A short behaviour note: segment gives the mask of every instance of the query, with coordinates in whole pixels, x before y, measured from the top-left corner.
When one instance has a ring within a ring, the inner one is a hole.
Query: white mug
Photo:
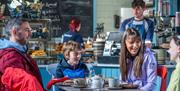
[[[119,86],[119,82],[118,79],[113,78],[109,78],[108,81],[109,88],[110,86],[111,88],[114,87],[118,87]]]
[[[86,79],[88,81],[86,81],[89,87],[92,88],[103,88],[105,80],[104,82],[104,79],[102,77],[95,75],[94,77]]]

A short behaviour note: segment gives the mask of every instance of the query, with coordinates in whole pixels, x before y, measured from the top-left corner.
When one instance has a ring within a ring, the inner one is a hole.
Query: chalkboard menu
[[[68,25],[72,17],[76,17],[80,19],[81,21],[81,29],[80,34],[84,37],[93,36],[93,18],[92,14],[93,10],[93,0],[42,0],[42,1],[44,4],[41,16],[41,18],[48,18],[52,20],[51,27],[51,35],[54,37],[58,37],[63,36],[61,35],[69,30],[69,29]]]
[[[50,33],[52,37],[57,37],[62,35],[64,27],[63,29],[61,26],[62,25],[61,18],[61,14],[59,2],[58,0],[42,0],[42,2],[44,5],[41,12],[41,18],[44,19],[51,19],[51,26],[50,24],[51,28],[51,32]]]
[[[81,21],[81,29],[80,34],[84,37],[93,36],[93,13],[92,15],[93,9],[93,0],[41,0],[39,1],[43,3],[43,5],[40,16],[37,18],[46,19],[50,19],[51,21],[50,29],[51,29],[50,33],[52,37],[61,37],[62,35],[63,34],[69,30],[68,23],[69,25],[70,20],[72,17],[76,17],[80,19]],[[7,6],[7,0],[0,0],[1,3],[5,3]],[[4,14],[9,15],[9,13],[6,6],[6,11],[8,11]],[[30,13],[27,9],[28,13]],[[30,0],[32,1],[34,0]]]

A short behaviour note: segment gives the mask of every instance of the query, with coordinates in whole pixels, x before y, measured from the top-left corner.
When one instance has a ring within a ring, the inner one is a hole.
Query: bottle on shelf
[[[94,76],[95,76],[95,71],[92,65],[92,63],[89,67],[89,76],[90,78]]]
[[[93,68],[90,70],[90,73],[89,77],[91,77],[95,76],[95,72]]]

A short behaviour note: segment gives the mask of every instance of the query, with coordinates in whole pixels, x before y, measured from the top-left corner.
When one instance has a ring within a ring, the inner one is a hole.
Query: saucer
[[[69,83],[59,82],[61,83],[56,83],[56,85],[63,86],[69,86],[73,85],[73,83]]]
[[[71,85],[72,87],[77,88],[86,88],[88,86],[82,85]]]
[[[121,87],[108,87],[109,90],[121,90],[123,88]]]
[[[122,84],[124,85],[119,85],[124,89],[137,89],[138,87],[138,85],[128,84]]]

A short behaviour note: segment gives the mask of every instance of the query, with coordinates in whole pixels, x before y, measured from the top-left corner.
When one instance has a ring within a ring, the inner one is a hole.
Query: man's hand
[[[152,43],[145,43],[145,45],[147,48],[151,48],[152,47]]]

